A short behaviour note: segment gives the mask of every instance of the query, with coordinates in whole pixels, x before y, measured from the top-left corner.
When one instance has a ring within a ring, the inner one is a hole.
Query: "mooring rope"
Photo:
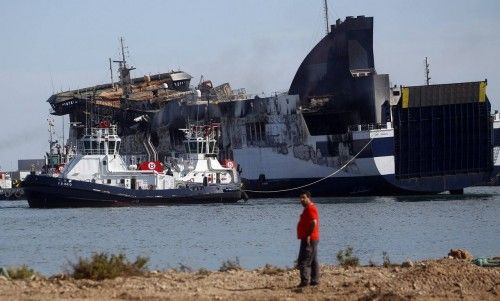
[[[330,174],[320,179],[304,185],[292,188],[283,189],[279,190],[259,191],[253,190],[243,190],[244,192],[259,193],[276,193],[292,191],[302,189],[306,187],[310,186],[323,181],[335,175],[344,169],[361,154],[368,145],[372,142],[374,138],[371,138],[367,143],[358,153],[342,166],[337,170]]]

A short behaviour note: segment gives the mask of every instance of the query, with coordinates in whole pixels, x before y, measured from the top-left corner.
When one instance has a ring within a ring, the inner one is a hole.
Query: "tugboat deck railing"
[[[367,131],[383,129],[392,129],[392,124],[389,122],[385,123],[379,123],[365,124],[353,125],[348,127],[348,130],[351,132],[356,132]]]

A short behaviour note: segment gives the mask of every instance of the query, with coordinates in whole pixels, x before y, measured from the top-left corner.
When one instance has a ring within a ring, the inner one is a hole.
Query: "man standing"
[[[303,191],[300,195],[300,201],[304,209],[297,226],[297,237],[301,240],[298,261],[298,266],[300,270],[300,275],[301,281],[299,285],[301,287],[309,285],[319,285],[319,263],[317,259],[317,251],[319,240],[319,215],[316,206],[311,199],[311,195],[309,191]]]

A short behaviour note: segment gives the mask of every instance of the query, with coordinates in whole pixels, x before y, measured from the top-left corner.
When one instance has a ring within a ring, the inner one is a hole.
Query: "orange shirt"
[[[317,223],[312,232],[310,238],[312,240],[319,240],[319,216],[317,208],[313,202],[307,205],[304,209],[302,214],[301,214],[299,222],[297,226],[297,235],[298,239],[302,240],[307,238],[308,233],[310,229],[311,222],[316,218]]]

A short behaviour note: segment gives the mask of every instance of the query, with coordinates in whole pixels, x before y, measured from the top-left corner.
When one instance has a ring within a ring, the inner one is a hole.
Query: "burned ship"
[[[328,33],[310,52],[299,66],[288,92],[265,97],[250,95],[243,89],[233,90],[229,84],[214,86],[211,81],[201,79],[197,86],[191,86],[191,76],[183,70],[134,78],[124,56],[118,61],[120,81],[82,89],[62,92],[51,96],[48,100],[54,115],[69,115],[71,120],[70,141],[75,141],[83,135],[82,124],[93,118],[106,118],[119,125],[118,131],[122,139],[122,149],[131,164],[143,161],[148,149],[155,148],[161,159],[183,153],[181,129],[192,121],[209,120],[221,123],[222,136],[218,143],[220,160],[228,159],[236,162],[245,188],[250,196],[271,197],[297,195],[297,189],[306,188],[316,196],[419,194],[448,192],[463,193],[463,188],[497,181],[500,170],[500,118],[497,112],[492,113],[490,103],[486,93],[487,81],[410,86],[391,86],[388,74],[378,74],[375,69],[373,49],[373,17],[358,16],[347,18],[332,25]],[[148,122],[139,124],[133,121],[147,116]]]

